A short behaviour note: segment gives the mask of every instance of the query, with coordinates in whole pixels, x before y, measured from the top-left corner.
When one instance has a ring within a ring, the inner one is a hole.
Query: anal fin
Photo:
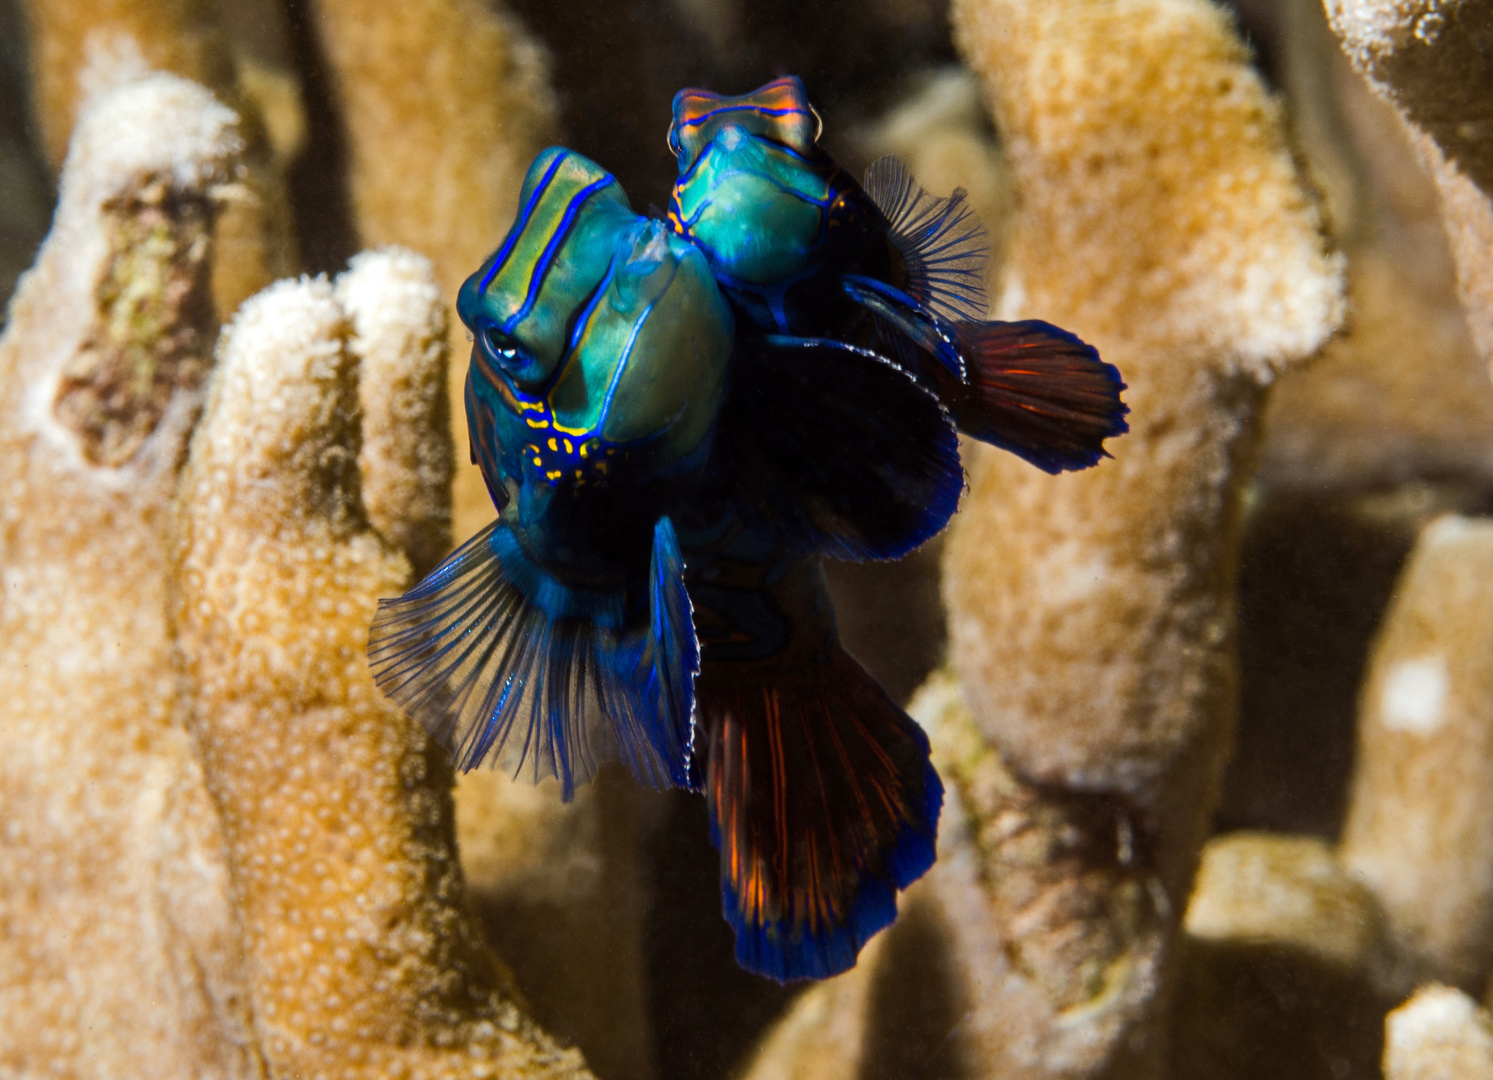
[[[853,966],[864,943],[896,918],[896,895],[932,866],[943,787],[930,762],[926,735],[837,643],[811,663],[709,666],[700,683],[700,712],[710,734],[706,789],[714,839],[721,853],[723,912],[736,934],[736,958],[745,969],[782,981],[833,976]]]

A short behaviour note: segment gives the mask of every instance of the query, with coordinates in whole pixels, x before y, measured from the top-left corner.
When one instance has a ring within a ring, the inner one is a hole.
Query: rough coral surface
[[[357,355],[348,345],[349,324],[329,282],[282,282],[246,304],[229,330],[180,490],[174,548],[177,623],[207,783],[223,819],[258,1037],[272,1071],[298,1076],[585,1076],[579,1053],[560,1051],[526,1016],[463,906],[447,768],[440,750],[378,695],[366,668],[363,645],[377,598],[398,593],[410,579],[409,559],[370,526],[360,489],[399,490],[377,472],[408,467],[413,455],[370,459],[366,482],[359,472],[360,417]],[[397,406],[399,388],[365,386],[360,395],[369,414]],[[354,296],[375,270],[365,261],[342,291]],[[385,287],[398,284],[400,269],[389,267]]]
[[[1477,988],[1487,979],[1493,964],[1493,808],[1489,795],[1493,780],[1493,600],[1487,584],[1493,574],[1493,524],[1449,515],[1429,524],[1413,549],[1375,643],[1360,706],[1357,765],[1343,843],[1343,860],[1375,890],[1385,908],[1401,962],[1415,981],[1437,979]]]
[[[33,270],[23,280],[0,351],[0,574],[0,807],[0,1075],[260,1077],[232,913],[222,839],[191,740],[184,728],[168,623],[167,526],[177,472],[200,401],[195,376],[145,380],[129,411],[128,438],[100,463],[89,433],[109,431],[120,417],[107,397],[59,392],[103,343],[124,341],[150,356],[166,351],[179,374],[204,371],[210,362],[211,308],[172,299],[202,289],[211,263],[197,248],[202,214],[210,216],[214,190],[233,176],[241,144],[235,117],[197,86],[162,75],[99,98],[84,112],[69,154],[53,229]],[[191,237],[185,258],[159,258],[162,235]],[[171,272],[118,278],[116,267],[143,265]],[[113,284],[130,293],[134,306],[123,320]]]
[[[545,54],[511,15],[478,0],[419,0],[395,5],[369,0],[315,0],[315,25],[327,57],[333,92],[344,114],[354,223],[363,245],[399,243],[432,258],[445,295],[454,298],[462,281],[498,246],[512,221],[522,177],[534,155],[552,137],[556,102],[547,80]],[[452,365],[451,400],[461,461],[456,490],[456,537],[464,540],[492,517],[491,503],[477,469],[468,462],[462,390],[465,362]],[[453,329],[453,353],[464,360],[466,335],[458,323]]]
[[[1493,262],[1487,254],[1493,247],[1493,50],[1493,5],[1484,0],[1325,0],[1329,19],[1351,61],[1396,105],[1414,127],[1422,157],[1437,182],[1470,328],[1485,356],[1493,363]]]
[[[1145,4],[970,2],[954,9],[963,50],[986,81],[1021,200],[1003,310],[1057,322],[1093,342],[1127,379],[1132,433],[1110,444],[1116,459],[1081,475],[1048,478],[1013,458],[991,456],[972,471],[972,494],[952,544],[949,589],[956,659],[969,682],[975,715],[1024,771],[1056,782],[1142,794],[1202,733],[1227,682],[1235,497],[1248,467],[1249,431],[1262,389],[1278,371],[1322,345],[1342,316],[1340,266],[1324,249],[1320,221],[1291,161],[1277,105],[1265,92],[1221,12],[1205,4],[1172,0]]]
[[[556,105],[544,50],[509,13],[477,0],[421,0],[393,5],[365,0],[316,0],[312,7],[335,98],[343,110],[354,225],[364,244],[400,243],[431,258],[442,293],[452,299],[463,281],[501,241],[513,219],[519,187],[532,156],[554,135]],[[466,846],[488,850],[495,842],[482,833],[499,833],[510,861],[474,863],[473,894],[486,921],[512,947],[516,976],[538,1007],[615,1077],[640,1076],[650,1061],[636,925],[618,914],[641,908],[633,873],[631,810],[626,802],[610,807],[610,820],[597,820],[609,801],[588,795],[564,805],[552,791],[513,791],[507,777],[472,773],[458,785],[458,814]],[[496,515],[489,494],[469,456],[462,394],[470,345],[465,328],[451,319],[450,413],[457,456],[453,515],[455,540],[465,540]],[[552,920],[568,961],[528,946],[529,935],[513,932],[515,910]],[[605,878],[567,876],[565,868],[577,860],[616,871]],[[550,837],[567,836],[582,845],[583,855],[557,858]],[[533,903],[535,893],[551,898],[565,880],[575,887],[562,903]],[[415,557],[420,570],[444,552],[436,544]]]
[[[1493,1023],[1486,1012],[1460,991],[1443,985],[1430,985],[1420,990],[1407,1002],[1389,1014],[1386,1023],[1386,1043],[1383,1064],[1385,1080],[1485,1080],[1493,1076]]]
[[[1287,144],[1280,106],[1264,89],[1223,11],[1193,0],[1118,5],[1088,1],[963,0],[952,9],[959,46],[982,80],[1006,150],[1019,204],[999,314],[1052,320],[1093,343],[1128,382],[1131,433],[1109,444],[1115,459],[1079,475],[1047,477],[1009,455],[984,454],[971,470],[971,494],[950,540],[945,583],[953,653],[976,723],[1018,776],[1038,786],[1033,798],[1064,816],[1095,851],[1114,850],[1123,825],[1131,864],[1066,924],[1077,938],[1112,904],[1124,905],[1132,878],[1156,882],[1160,926],[1175,921],[1185,902],[1196,852],[1207,830],[1230,737],[1234,695],[1233,602],[1242,491],[1252,465],[1263,392],[1279,373],[1319,348],[1343,318],[1341,264],[1326,248],[1321,220]],[[1092,1029],[1096,1045],[1085,1069],[1143,1076],[1159,1067],[1163,982],[1157,977],[1125,1002],[1132,1015]],[[1057,1008],[1077,1009],[1067,964],[1036,978]],[[1053,874],[1064,874],[1065,848],[1053,848]],[[1098,922],[1145,941],[1133,924]]]
[[[408,250],[393,248],[354,256],[348,271],[337,279],[337,299],[351,320],[349,347],[359,361],[362,412],[360,466],[363,481],[362,498],[370,523],[389,541],[406,552],[418,577],[429,571],[451,547],[450,486],[454,463],[446,394],[448,315],[430,261]]]
[[[242,93],[229,43],[210,0],[161,0],[151,3],[105,0],[60,3],[31,0],[24,4],[28,18],[36,84],[35,113],[51,166],[59,168],[74,125],[88,98],[154,71],[173,73],[207,87],[247,120],[242,126],[245,145],[237,197],[217,217],[212,293],[222,315],[228,316],[244,298],[297,265],[282,167],[273,157],[254,102]]]

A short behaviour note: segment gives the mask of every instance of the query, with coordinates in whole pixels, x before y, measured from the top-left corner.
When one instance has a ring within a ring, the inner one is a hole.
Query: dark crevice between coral
[[[1180,983],[1174,996],[1171,1075],[1236,1080],[1268,1077],[1272,1080],[1380,1080],[1386,1013],[1398,999],[1380,994],[1363,975],[1291,947],[1269,943],[1216,942],[1189,938],[1179,968]]]
[[[97,284],[94,326],[80,350],[65,364],[53,408],[57,419],[79,437],[85,457],[93,464],[116,468],[131,459],[159,423],[176,392],[198,388],[205,376],[214,320],[209,259],[214,210],[209,199],[172,194],[159,181],[138,194],[104,207],[104,225],[113,257]]]
[[[688,85],[739,95],[785,73],[799,74],[826,120],[827,149],[838,156],[851,148],[834,142],[834,134],[876,115],[892,103],[910,71],[956,61],[944,0],[922,5],[885,0],[863,5],[776,0],[740,4],[727,0],[701,7],[697,18],[686,17],[681,0],[623,0],[605,5],[577,6],[542,0],[510,0],[509,5],[551,50],[566,144],[595,160],[617,176],[636,208],[665,204],[677,166],[665,143],[674,92]],[[834,49],[823,49],[823,41],[837,42]]]
[[[957,962],[958,946],[939,906],[926,895],[906,905],[888,934],[875,971],[867,1008],[867,1021],[857,1080],[969,1080],[981,1074],[964,1057],[961,1025],[970,1012]]]
[[[1343,822],[1352,770],[1359,694],[1373,640],[1404,562],[1421,528],[1440,513],[1486,514],[1493,509],[1493,490],[1485,481],[1464,477],[1457,480],[1422,480],[1391,490],[1350,492],[1262,490],[1245,526],[1238,582],[1240,708],[1237,740],[1214,825],[1218,831],[1259,829],[1336,839]]]
[[[0,330],[7,324],[9,300],[20,274],[31,265],[48,226],[56,193],[44,161],[33,105],[27,30],[24,13],[14,0],[0,0]]]
[[[337,273],[360,248],[351,202],[350,171],[346,129],[338,109],[328,63],[315,25],[315,7],[311,0],[283,0],[293,60],[303,91],[306,126],[305,148],[288,170],[287,184],[303,266],[308,273]]]
[[[644,849],[644,867],[651,903],[642,928],[651,1019],[656,1050],[656,1080],[722,1080],[735,1072],[765,1032],[804,988],[803,983],[785,986],[743,970],[734,961],[734,935],[721,914],[720,858],[709,838],[705,800],[697,794],[675,791],[657,795],[659,824],[649,836]]]

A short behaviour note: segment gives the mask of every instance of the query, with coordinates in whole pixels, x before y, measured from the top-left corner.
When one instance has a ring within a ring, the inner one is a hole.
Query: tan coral
[[[363,645],[377,598],[401,592],[411,575],[407,558],[370,527],[360,496],[358,370],[345,316],[326,281],[281,282],[246,304],[226,334],[208,405],[182,479],[174,551],[179,642],[194,699],[191,724],[201,745],[207,782],[223,819],[249,974],[255,1029],[272,1071],[293,1075],[586,1076],[579,1053],[562,1051],[528,1019],[464,908],[445,758],[417,727],[381,699],[366,668]],[[389,370],[374,366],[360,395],[370,415],[400,407],[401,388],[376,384]],[[408,468],[411,454],[371,459],[370,489],[401,490],[376,474],[379,467]],[[346,291],[356,295],[374,271],[365,261]]]
[[[356,227],[364,243],[399,243],[431,257],[448,304],[463,281],[500,242],[511,223],[522,178],[533,156],[553,135],[556,107],[543,52],[511,15],[474,0],[429,0],[393,5],[362,0],[316,0],[317,26],[347,131],[351,193]],[[507,777],[476,773],[461,777],[456,797],[464,849],[487,850],[494,842],[484,833],[507,833],[502,843],[513,862],[475,861],[472,890],[488,924],[505,923],[496,939],[512,948],[516,975],[546,1019],[600,1060],[598,1068],[616,1077],[642,1076],[652,1055],[643,1015],[640,927],[622,914],[640,912],[629,804],[587,795],[568,806],[552,791],[514,792]],[[457,458],[454,519],[456,540],[468,538],[497,513],[478,470],[470,463],[462,392],[470,347],[466,329],[452,318],[451,412]],[[616,870],[615,876],[572,879],[564,874],[576,859]],[[556,860],[551,836],[565,836],[585,845],[583,854]],[[554,950],[575,960],[562,964],[531,941],[543,925]],[[564,880],[573,887],[562,904],[532,902],[535,894],[551,898]]]
[[[1051,320],[1093,343],[1127,381],[1132,433],[1110,443],[1115,459],[1077,476],[1047,477],[1009,455],[985,453],[971,470],[971,494],[950,541],[945,590],[954,655],[976,723],[1018,774],[1041,784],[1036,799],[1062,815],[1072,803],[1110,804],[1110,811],[1070,822],[1099,851],[1114,850],[1116,822],[1127,823],[1136,862],[1111,888],[1153,875],[1164,889],[1163,921],[1178,917],[1208,822],[1229,740],[1234,693],[1233,604],[1242,490],[1251,466],[1264,390],[1279,372],[1318,349],[1342,319],[1341,262],[1326,250],[1319,215],[1295,168],[1277,103],[1266,93],[1222,10],[1191,0],[1118,5],[1087,1],[965,0],[953,7],[959,46],[984,83],[1014,178],[1019,204],[1000,313]],[[1134,1014],[1098,1035],[1118,1057],[1086,1068],[1117,1068],[1157,1018],[1159,980],[1128,1003]],[[1046,985],[1055,1002],[1069,1000],[1060,964]],[[1077,906],[1069,932],[1082,938],[1089,915]]]
[[[183,726],[168,626],[167,523],[178,470],[211,356],[211,307],[178,301],[202,293],[212,260],[205,252],[217,188],[232,177],[241,144],[235,117],[198,86],[160,75],[96,99],[79,122],[63,174],[56,220],[36,265],[23,280],[0,351],[0,558],[5,584],[0,601],[0,799],[5,819],[0,860],[0,1074],[19,1076],[263,1076],[249,1033],[250,1018],[232,914],[222,839],[190,738]],[[99,463],[93,436],[109,432],[107,463]],[[123,368],[148,378],[114,378]]]
[[[1169,918],[1160,882],[1117,842],[1127,826],[1113,800],[1051,799],[1011,774],[973,722],[958,682],[946,671],[930,678],[909,708],[928,732],[945,789],[936,865],[904,895],[898,921],[864,951],[856,969],[804,994],[770,1035],[745,1075],[749,1080],[794,1080],[945,1075],[987,1080],[1146,1075],[1156,1069],[1165,1045],[1138,1029],[1137,1018],[1157,1021],[1158,995]],[[1094,822],[1104,817],[1108,836],[1095,837]]]
[[[1419,151],[1438,185],[1470,329],[1485,357],[1493,364],[1493,261],[1487,253],[1493,249],[1493,60],[1488,56],[1487,39],[1493,28],[1493,5],[1484,0],[1466,3],[1445,0],[1325,0],[1329,18],[1350,59],[1405,116],[1414,127]]]
[[[1376,641],[1360,704],[1357,763],[1341,856],[1380,896],[1403,963],[1416,981],[1434,978],[1475,988],[1485,982],[1493,966],[1493,753],[1493,597],[1486,583],[1493,579],[1493,523],[1447,515],[1427,526],[1412,552]]]
[[[86,0],[64,3],[29,0],[24,5],[29,22],[37,117],[48,158],[58,168],[80,109],[88,97],[153,71],[171,72],[205,86],[245,118],[242,189],[216,224],[218,254],[213,275],[213,294],[221,316],[229,315],[243,299],[297,265],[282,163],[274,161],[255,104],[240,91],[231,52],[209,0],[162,0],[146,4],[123,0]]]
[[[1244,832],[1215,837],[1205,848],[1184,924],[1186,934],[1171,1037],[1170,1074],[1196,1080],[1243,1079],[1267,1076],[1281,1080],[1336,1075],[1373,1075],[1382,1052],[1384,1013],[1393,1001],[1380,987],[1382,920],[1372,893],[1341,866],[1330,845],[1320,839]]]
[[[345,123],[354,222],[363,245],[398,243],[432,258],[445,295],[453,299],[462,281],[498,246],[512,221],[522,177],[534,155],[553,137],[556,105],[548,83],[545,54],[511,15],[478,0],[419,0],[394,5],[373,0],[315,0],[315,24],[326,53],[334,98]],[[466,333],[458,324],[453,327],[452,412],[460,461],[456,490],[456,539],[463,540],[490,520],[494,511],[479,474],[468,458],[462,390],[465,375]]]
[[[1283,5],[1284,79],[1306,159],[1327,193],[1332,222],[1349,258],[1351,325],[1308,369],[1288,373],[1270,399],[1261,472],[1269,484],[1296,487],[1363,487],[1399,482],[1411,476],[1487,476],[1493,466],[1493,389],[1486,366],[1467,329],[1435,183],[1420,162],[1412,135],[1395,107],[1381,98],[1341,53],[1318,0],[1293,0]]]
[[[408,554],[417,577],[426,574],[451,547],[450,486],[454,463],[446,394],[448,315],[429,260],[408,250],[394,248],[357,255],[337,281],[337,298],[351,320],[349,347],[358,360],[363,401],[360,468],[364,481],[362,498],[370,523],[388,540]]]
[[[1419,990],[1411,999],[1389,1014],[1385,1022],[1386,1034],[1383,1067],[1385,1080],[1488,1080],[1493,1077],[1493,1024],[1487,1012],[1459,990],[1439,985],[1430,985]]]

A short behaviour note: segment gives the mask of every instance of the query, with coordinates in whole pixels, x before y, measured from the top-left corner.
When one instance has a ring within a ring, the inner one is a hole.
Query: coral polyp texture
[[[603,1080],[1460,1080],[1493,1077],[1493,617],[1493,262],[1493,4],[1486,0],[876,0],[572,0],[0,0],[0,189],[0,267],[20,277],[0,342],[0,1078],[599,1077]],[[1046,320],[1077,333],[1122,373],[1130,430],[1091,471],[1054,477],[970,444],[968,486],[951,536],[903,564],[828,567],[841,639],[923,727],[945,790],[935,861],[847,973],[791,991],[738,969],[701,799],[643,791],[609,768],[574,799],[482,770],[455,781],[444,751],[376,691],[364,654],[377,599],[402,593],[493,514],[469,450],[461,392],[470,347],[455,293],[513,222],[525,166],[558,141],[614,171],[640,211],[669,205],[671,96],[687,84],[735,95],[792,71],[824,121],[818,146],[853,173],[894,152],[933,196],[963,188],[992,241],[989,317]]]
[[[1493,364],[1493,263],[1487,254],[1493,247],[1493,88],[1493,59],[1487,46],[1493,9],[1487,2],[1455,3],[1439,0],[1325,0],[1329,19],[1349,58],[1380,92],[1397,106],[1412,128],[1422,159],[1437,184],[1470,327],[1485,357]]]
[[[0,919],[0,1071],[15,1075],[257,1075],[257,1062],[249,1041],[250,1011],[233,922],[221,834],[182,715],[168,616],[167,536],[176,476],[212,359],[212,305],[176,302],[203,290],[211,264],[199,249],[222,187],[234,178],[242,145],[235,116],[197,85],[158,76],[101,98],[85,109],[69,152],[52,232],[14,300],[0,355],[3,504],[0,687],[0,796],[6,823],[0,850]]]
[[[360,422],[382,430],[411,403],[388,366],[369,365],[359,386],[358,351],[375,356],[367,304],[379,303],[378,316],[428,329],[436,306],[428,274],[396,310],[412,256],[392,254],[376,265],[368,255],[339,283],[349,313],[326,281],[281,282],[246,303],[225,333],[210,398],[182,478],[173,549],[176,626],[192,703],[188,723],[199,742],[207,785],[221,814],[259,1046],[274,1075],[583,1076],[580,1054],[562,1051],[537,1031],[515,1002],[510,978],[491,956],[463,904],[447,766],[421,730],[381,700],[359,658],[376,600],[410,579],[407,553],[372,525],[360,494],[364,487],[382,493],[381,514],[400,521],[421,513],[419,487],[397,473],[419,473],[418,455],[403,452],[359,458]],[[443,379],[425,378],[419,396],[439,400]],[[418,423],[406,423],[402,437],[414,443],[427,434]],[[349,347],[349,316],[359,328],[357,351]],[[387,501],[402,489],[410,506]],[[439,416],[426,400],[418,412]]]

